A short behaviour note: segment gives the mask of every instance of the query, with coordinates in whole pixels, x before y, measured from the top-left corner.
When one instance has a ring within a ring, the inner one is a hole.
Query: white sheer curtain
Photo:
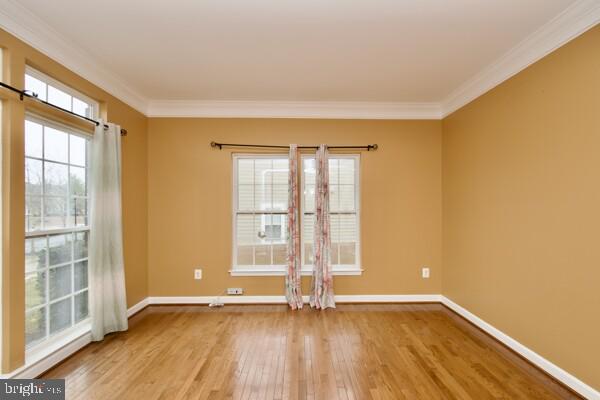
[[[92,341],[102,340],[105,335],[111,332],[128,330],[125,285],[122,230],[121,192],[121,140],[119,125],[109,124],[109,129],[105,129],[101,120],[92,139],[91,166],[91,182],[90,195],[91,199],[89,257],[89,275],[90,308]]]

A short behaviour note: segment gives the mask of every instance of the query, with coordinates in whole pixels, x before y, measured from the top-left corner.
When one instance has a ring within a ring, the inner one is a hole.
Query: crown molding
[[[498,59],[473,77],[462,84],[445,99],[442,103],[443,112],[441,118],[445,117],[469,103],[568,42],[600,23],[600,0],[579,0],[526,38]]]
[[[99,64],[90,53],[78,47],[57,32],[45,22],[19,3],[13,0],[0,0],[0,27],[29,45],[102,89],[142,113],[146,113],[147,100],[129,86],[120,78]]]
[[[327,102],[305,101],[216,101],[154,100],[149,102],[147,116],[152,117],[193,117],[216,118],[303,118],[326,119],[441,119],[442,109],[438,103],[405,103],[383,102]]]

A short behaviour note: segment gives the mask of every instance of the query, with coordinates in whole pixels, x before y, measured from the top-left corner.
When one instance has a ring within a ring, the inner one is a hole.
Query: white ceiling
[[[72,49],[86,56],[89,62],[150,107],[154,104],[184,105],[229,104],[221,101],[250,102],[295,102],[323,104],[346,102],[399,104],[414,103],[441,104],[468,82],[569,8],[574,6],[575,0],[198,0],[104,0],[95,2],[66,0],[1,0],[14,8],[26,7],[42,26]]]

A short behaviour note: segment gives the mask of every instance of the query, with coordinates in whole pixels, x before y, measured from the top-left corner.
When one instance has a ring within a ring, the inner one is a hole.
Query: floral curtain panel
[[[293,310],[301,309],[303,305],[301,289],[301,268],[299,224],[299,210],[298,205],[299,201],[298,188],[298,154],[297,145],[291,144],[289,153],[288,202],[288,234],[287,255],[288,267],[286,277],[286,298],[289,305]]]

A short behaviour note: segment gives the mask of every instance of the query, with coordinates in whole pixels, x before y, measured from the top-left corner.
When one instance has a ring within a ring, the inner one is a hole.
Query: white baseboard
[[[600,392],[591,387],[527,347],[517,341],[506,334],[454,302],[446,297],[441,295],[441,302],[449,308],[469,321],[514,351],[522,356],[530,362],[550,375],[587,399],[592,400],[600,400]]]
[[[47,354],[27,361],[25,365],[7,374],[0,375],[0,379],[31,379],[35,378],[78,351],[91,342],[91,335],[88,324],[87,329],[75,332],[61,341],[49,348]],[[149,304],[147,297],[127,310],[127,317],[131,316],[145,307]]]
[[[339,303],[377,303],[394,302],[398,303],[417,302],[441,302],[441,295],[437,294],[429,295],[335,295],[335,301]],[[287,304],[285,296],[225,296],[219,296],[219,302],[226,304]],[[186,297],[170,296],[165,297],[148,297],[149,305],[172,304],[208,304],[216,300],[217,296],[190,296]],[[303,296],[304,303],[308,303],[309,297]]]

